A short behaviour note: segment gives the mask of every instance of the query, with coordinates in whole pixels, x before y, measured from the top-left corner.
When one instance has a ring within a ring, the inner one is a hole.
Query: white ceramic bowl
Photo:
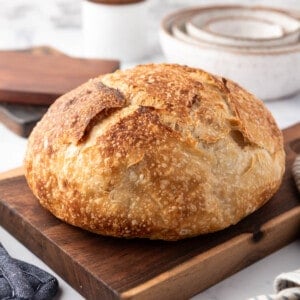
[[[183,10],[170,14],[163,19],[160,30],[160,39],[162,48],[169,62],[190,65],[232,79],[262,99],[266,100],[280,98],[296,93],[300,90],[300,42],[291,45],[266,48],[239,48],[231,46],[225,46],[215,45],[202,41],[196,41],[191,37],[184,35],[188,40],[176,37],[172,33],[172,27],[174,27],[174,22],[178,26],[178,19],[185,20],[193,16],[200,11],[207,8],[200,7],[191,9]]]
[[[233,42],[232,44],[224,44],[224,45],[211,41],[194,37],[187,32],[187,25],[189,21],[195,13],[194,11],[193,13],[181,14],[173,21],[170,27],[172,35],[177,38],[186,42],[194,44],[201,46],[208,46],[212,47],[230,49],[234,51],[251,52],[263,52],[272,50],[276,50],[276,48],[281,49],[285,47],[297,44],[300,40],[298,40],[292,43],[287,45],[261,46],[262,45],[256,46],[253,45],[249,46],[245,46],[237,45]]]
[[[280,46],[298,42],[300,34],[300,26],[299,21],[286,13],[269,8],[261,7],[220,6],[216,7],[212,7],[201,10],[186,23],[186,29],[188,34],[194,37],[205,41],[222,45],[228,45],[252,47],[261,47]]]

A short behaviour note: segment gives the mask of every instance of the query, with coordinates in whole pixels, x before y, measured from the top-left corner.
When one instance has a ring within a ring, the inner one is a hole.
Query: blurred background
[[[49,0],[45,1],[35,0],[0,0],[0,49],[9,49],[24,48],[37,45],[50,45],[70,55],[79,56],[84,56],[84,51],[82,29],[81,9],[82,0]],[[230,4],[269,5],[274,7],[285,8],[293,10],[300,9],[300,0],[224,0],[215,1],[213,0],[148,0],[148,19],[144,21],[148,23],[148,29],[149,51],[145,54],[145,58],[141,62],[146,61],[163,60],[161,49],[159,45],[158,32],[160,21],[164,15],[171,11],[185,7],[199,5],[210,5],[218,3],[225,4]],[[123,62],[126,68],[128,62]]]

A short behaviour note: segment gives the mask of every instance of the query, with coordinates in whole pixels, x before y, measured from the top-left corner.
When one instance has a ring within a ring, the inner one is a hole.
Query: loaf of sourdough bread
[[[282,135],[270,113],[261,101],[230,80],[215,76],[201,70],[178,65],[164,64],[140,65],[130,70],[120,71],[93,79],[56,100],[31,134],[25,161],[26,178],[31,189],[42,205],[61,220],[99,234],[121,237],[175,240],[221,230],[236,223],[262,206],[277,190],[281,182],[285,167],[285,154],[283,148]]]

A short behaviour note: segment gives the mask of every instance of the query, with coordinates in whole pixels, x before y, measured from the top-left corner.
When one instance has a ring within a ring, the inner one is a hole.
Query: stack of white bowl
[[[299,17],[295,13],[268,7],[236,6],[211,6],[191,8],[175,12],[165,17],[162,22],[160,32],[161,45],[168,61],[196,67],[227,77],[237,82],[264,100],[280,98],[289,96],[300,91],[300,24]]]

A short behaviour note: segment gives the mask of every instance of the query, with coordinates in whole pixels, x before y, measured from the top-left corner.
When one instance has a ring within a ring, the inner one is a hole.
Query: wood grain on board
[[[291,166],[296,154],[291,148],[300,138],[300,123],[284,131],[287,155],[286,172],[281,188],[271,200],[260,209],[240,222],[236,225],[222,231],[176,242],[153,241],[140,239],[130,240],[99,236],[61,222],[40,206],[26,184],[24,176],[19,176],[22,171],[19,169],[5,175],[11,178],[0,181],[0,224],[5,228],[67,281],[85,297],[89,299],[180,299],[189,297],[214,284],[261,258],[282,247],[298,237],[300,232],[300,208],[299,195],[291,174]]]

